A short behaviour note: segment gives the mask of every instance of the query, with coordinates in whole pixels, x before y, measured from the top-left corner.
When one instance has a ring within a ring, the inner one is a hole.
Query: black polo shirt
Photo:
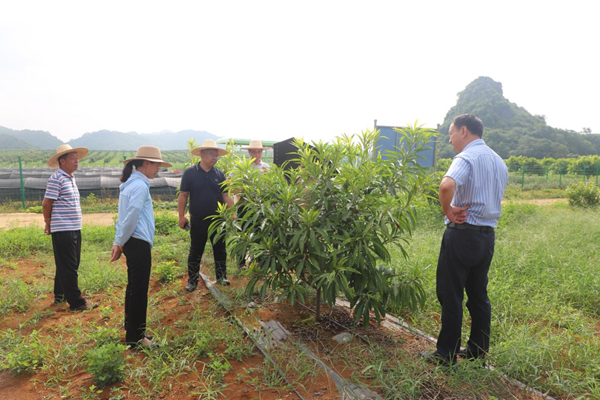
[[[222,203],[222,195],[225,190],[220,184],[225,181],[225,176],[222,171],[214,167],[207,172],[202,169],[199,164],[185,170],[180,185],[180,192],[189,192],[189,208],[191,216],[203,218],[215,214],[219,203]]]

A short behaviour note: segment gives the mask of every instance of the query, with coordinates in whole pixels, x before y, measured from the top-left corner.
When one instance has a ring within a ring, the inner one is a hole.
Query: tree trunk
[[[320,300],[321,295],[321,291],[320,288],[318,288],[316,294],[316,321],[319,322],[321,321],[320,314],[321,298]]]

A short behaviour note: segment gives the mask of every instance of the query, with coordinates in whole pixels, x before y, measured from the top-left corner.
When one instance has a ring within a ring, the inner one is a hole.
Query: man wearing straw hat
[[[250,157],[254,159],[252,166],[254,168],[258,168],[263,171],[269,168],[269,164],[261,160],[263,151],[270,150],[270,147],[263,147],[261,140],[251,140],[249,146],[241,147],[242,150],[247,150],[250,156]]]
[[[81,244],[82,213],[80,206],[80,195],[73,174],[77,169],[79,160],[84,158],[88,152],[87,148],[73,148],[66,143],[57,148],[56,153],[48,161],[47,166],[58,168],[51,176],[48,181],[42,207],[45,224],[44,233],[51,236],[56,267],[54,287],[54,301],[52,305],[68,302],[71,311],[83,311],[96,307],[84,299],[78,286],[78,270],[80,262]]]
[[[214,140],[208,139],[203,142],[202,146],[191,150],[192,154],[202,157],[200,163],[186,169],[182,177],[178,202],[179,226],[183,229],[190,229],[191,244],[188,259],[188,285],[184,288],[190,292],[194,291],[198,284],[200,264],[208,236],[208,229],[213,220],[212,218],[207,218],[217,213],[218,205],[224,203],[229,207],[233,207],[233,202],[222,184],[226,180],[223,172],[215,167],[219,157],[228,154],[226,150],[218,148]],[[212,245],[215,264],[215,274],[217,282],[223,285],[229,285],[226,269],[226,248],[225,239],[215,240],[212,235],[210,239]],[[185,216],[185,209],[189,198],[190,222]]]
[[[247,150],[252,160],[252,168],[258,169],[261,173],[269,169],[269,164],[263,161],[262,162],[262,157],[263,151],[270,150],[272,147],[263,147],[261,140],[251,140],[248,146],[241,147],[242,150]],[[241,217],[245,214],[244,201],[238,196],[239,202],[237,202],[238,210],[238,216]],[[241,256],[238,262],[238,269],[246,269],[246,256]]]

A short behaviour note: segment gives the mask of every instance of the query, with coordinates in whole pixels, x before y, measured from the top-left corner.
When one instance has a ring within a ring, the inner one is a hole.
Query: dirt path
[[[539,205],[543,206],[556,204],[557,203],[566,203],[569,201],[565,198],[552,198],[550,199],[520,199],[508,200],[504,200],[503,203],[507,202],[508,203],[521,203]]]
[[[44,223],[42,214],[22,213],[7,213],[5,214],[0,214],[0,228],[8,228],[30,226],[36,226],[43,227]],[[83,224],[107,226],[112,225],[114,222],[113,218],[117,214],[109,213],[91,213],[89,214],[83,214]]]

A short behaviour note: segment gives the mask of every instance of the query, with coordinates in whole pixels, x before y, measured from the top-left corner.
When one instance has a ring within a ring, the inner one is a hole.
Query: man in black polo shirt
[[[200,163],[185,170],[181,181],[180,192],[178,200],[179,227],[183,229],[190,227],[191,244],[188,259],[188,284],[185,289],[190,292],[194,291],[198,284],[200,264],[208,236],[208,228],[214,219],[206,217],[216,214],[219,203],[224,203],[229,207],[233,207],[233,201],[221,184],[226,180],[223,172],[215,167],[219,157],[228,154],[226,150],[218,148],[214,140],[206,139],[201,146],[192,150],[192,154],[202,157]],[[216,242],[212,235],[210,238],[213,249],[215,264],[215,274],[217,282],[224,285],[229,285],[226,275],[226,247],[224,238]],[[184,216],[188,198],[190,198],[189,207],[191,222]]]

